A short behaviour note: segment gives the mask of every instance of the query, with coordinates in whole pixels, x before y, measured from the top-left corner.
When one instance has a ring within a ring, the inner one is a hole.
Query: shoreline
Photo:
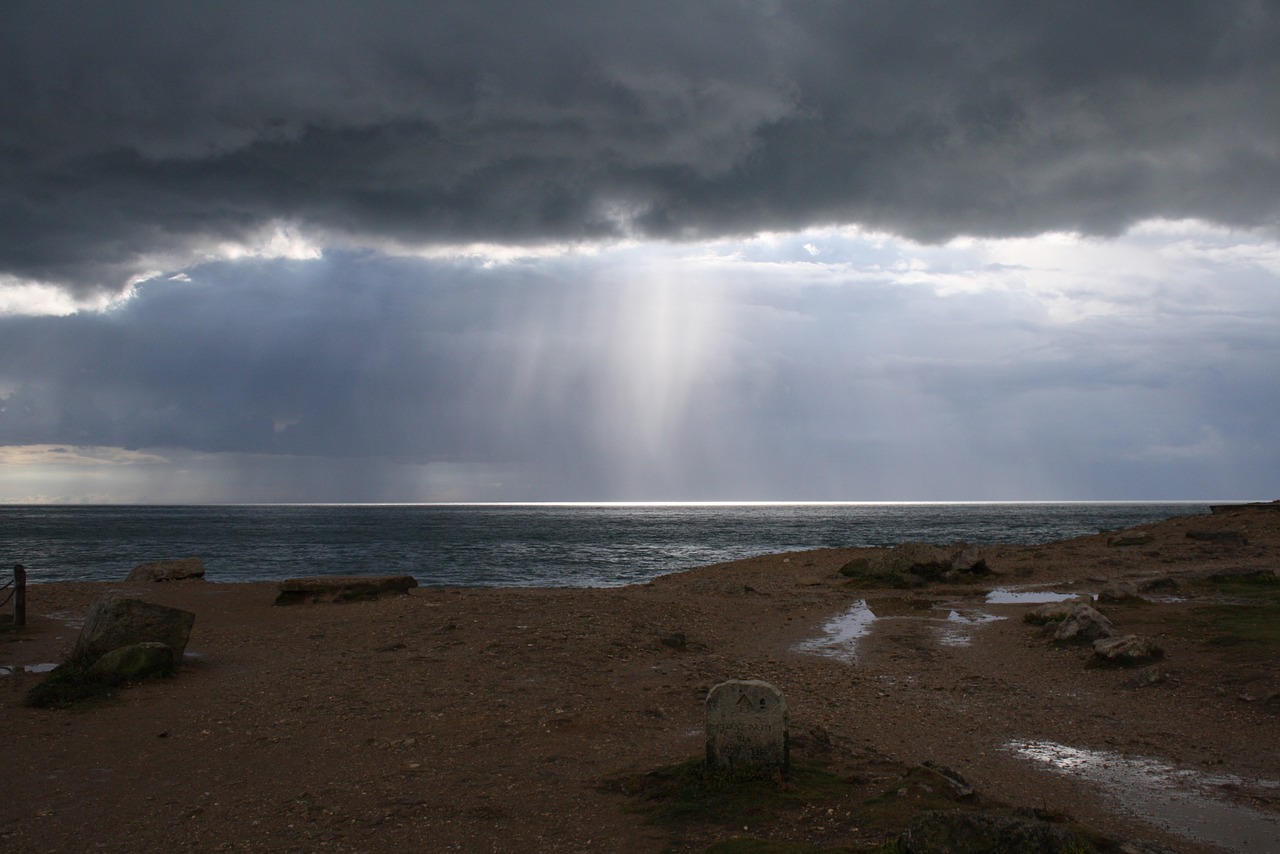
[[[1218,572],[1277,567],[1280,514],[1268,505],[1233,505],[1210,516],[1179,517],[1137,528],[1151,537],[1141,545],[1110,546],[1108,533],[1031,546],[984,546],[992,577],[903,591],[850,587],[839,567],[872,549],[828,549],[767,555],[660,576],[642,585],[606,588],[424,588],[370,602],[273,607],[274,582],[53,582],[29,586],[29,628],[20,641],[0,642],[0,665],[56,662],[75,639],[74,621],[98,595],[113,588],[197,613],[187,659],[175,678],[126,687],[109,705],[79,713],[25,708],[21,699],[40,674],[18,672],[0,678],[1,728],[14,770],[0,786],[0,841],[8,851],[81,850],[422,850],[697,851],[729,832],[724,827],[676,831],[648,822],[603,782],[687,760],[701,752],[702,702],[709,687],[727,678],[760,678],[781,689],[790,707],[797,753],[864,781],[867,792],[890,783],[894,770],[931,760],[961,773],[980,793],[1016,806],[1052,805],[1117,838],[1153,840],[1185,852],[1217,850],[1129,814],[1088,781],[1073,779],[1004,747],[1014,741],[1160,759],[1179,769],[1255,781],[1280,779],[1279,704],[1262,690],[1280,679],[1274,660],[1237,660],[1180,633],[1197,602],[1107,608],[1119,625],[1157,633],[1166,649],[1166,682],[1143,688],[1124,687],[1132,673],[1088,666],[1085,651],[1052,645],[1019,620],[1028,605],[982,603],[989,588],[1051,586],[1064,592],[1094,592],[1108,580],[1166,575],[1184,582]],[[881,617],[848,662],[796,649],[860,599]],[[824,815],[791,817],[769,833],[824,844],[873,845],[869,831]],[[972,624],[967,645],[940,644],[937,628],[949,609],[984,610],[1004,619]],[[1210,525],[1247,534],[1245,544],[1196,540],[1186,533]],[[1234,798],[1274,816],[1280,806],[1245,785]]]

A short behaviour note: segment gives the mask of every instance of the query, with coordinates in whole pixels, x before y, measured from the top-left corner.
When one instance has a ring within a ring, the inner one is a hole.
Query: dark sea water
[[[668,572],[754,555],[826,547],[890,545],[906,541],[994,543],[1037,543],[1123,528],[1171,517],[1209,512],[1204,503],[858,504],[648,505],[472,505],[0,506],[0,580],[16,562],[25,564],[32,582],[68,580],[120,580],[139,562],[187,556],[203,557],[209,581],[278,580],[296,576],[357,573],[411,574],[424,586],[608,586],[641,582]]]

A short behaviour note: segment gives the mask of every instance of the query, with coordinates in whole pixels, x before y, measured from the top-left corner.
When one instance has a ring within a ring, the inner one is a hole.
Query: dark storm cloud
[[[273,220],[291,221],[336,241],[575,240],[625,233],[683,238],[847,220],[934,240],[960,233],[1008,234],[1060,228],[1110,234],[1141,218],[1196,216],[1227,223],[1275,225],[1280,188],[1280,28],[1272,5],[1260,2],[1056,3],[726,2],[707,3],[83,3],[9,2],[0,9],[0,270],[24,278],[112,289],[141,269],[182,267],[210,239],[242,240]]]

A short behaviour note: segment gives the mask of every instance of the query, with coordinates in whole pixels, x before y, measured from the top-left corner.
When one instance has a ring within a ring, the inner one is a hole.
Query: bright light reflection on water
[[[945,620],[947,624],[941,627],[939,633],[939,643],[945,646],[958,647],[970,646],[972,640],[972,630],[979,625],[1004,619],[1003,617],[982,612],[968,611],[963,613],[952,609]]]
[[[830,620],[823,626],[824,636],[806,641],[798,645],[797,650],[835,657],[843,661],[851,662],[857,658],[857,641],[870,632],[873,624],[878,619],[868,606],[865,600],[857,600],[846,612]]]
[[[833,657],[846,662],[856,661],[858,654],[858,641],[870,633],[877,620],[913,620],[930,625],[937,632],[939,645],[954,647],[968,646],[972,640],[972,632],[977,626],[1005,618],[983,612],[950,610],[947,617],[907,616],[898,615],[878,617],[864,600],[857,600],[847,611],[831,619],[823,627],[823,636],[805,641],[797,646],[797,650]]]
[[[1015,591],[1004,588],[997,588],[988,593],[985,600],[987,604],[1043,604],[1060,602],[1076,598],[1082,594],[1076,593],[1060,593],[1045,591]]]
[[[1006,747],[1027,758],[1047,765],[1055,771],[1099,785],[1120,810],[1183,837],[1222,846],[1230,850],[1273,851],[1280,836],[1280,816],[1230,802],[1211,794],[1215,788],[1280,789],[1280,783],[1268,780],[1247,781],[1232,775],[1208,775],[1186,769],[1179,769],[1158,759],[1082,749],[1046,741],[1008,742]]]

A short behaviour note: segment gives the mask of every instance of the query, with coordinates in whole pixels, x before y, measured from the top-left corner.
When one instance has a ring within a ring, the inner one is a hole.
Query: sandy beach
[[[983,797],[1017,807],[1058,810],[1114,840],[1135,840],[1188,852],[1240,849],[1214,828],[1179,829],[1138,791],[1069,772],[1044,757],[1059,747],[1087,756],[1158,760],[1261,834],[1280,823],[1280,711],[1280,663],[1268,646],[1220,638],[1211,609],[1240,604],[1208,576],[1275,572],[1280,565],[1280,508],[1257,504],[1144,526],[1127,539],[1109,533],[1039,546],[992,546],[982,550],[991,575],[901,591],[852,585],[839,568],[872,549],[834,549],[761,557],[669,575],[642,586],[608,589],[421,589],[368,602],[273,607],[275,584],[157,583],[45,584],[29,588],[27,629],[0,637],[0,730],[6,767],[0,783],[0,848],[8,852],[313,851],[697,851],[732,835],[797,840],[844,850],[872,850],[886,840],[884,827],[867,826],[853,805],[879,795],[913,765],[930,760],[960,773]],[[841,802],[799,807],[758,827],[655,824],[616,781],[702,755],[704,697],[713,685],[730,678],[766,679],[787,697],[796,761],[819,763],[849,783]],[[111,591],[189,610],[197,614],[187,656],[175,677],[126,686],[104,705],[78,711],[28,708],[23,697],[43,675],[26,669],[63,660],[91,603]],[[1122,632],[1152,637],[1166,653],[1149,685],[1135,678],[1140,669],[1090,666],[1090,647],[1055,644],[1022,619],[1027,601],[988,602],[990,590],[1096,594],[1108,580],[1171,580],[1143,602],[1100,606]],[[863,606],[876,617],[855,642],[818,648],[841,617]]]

